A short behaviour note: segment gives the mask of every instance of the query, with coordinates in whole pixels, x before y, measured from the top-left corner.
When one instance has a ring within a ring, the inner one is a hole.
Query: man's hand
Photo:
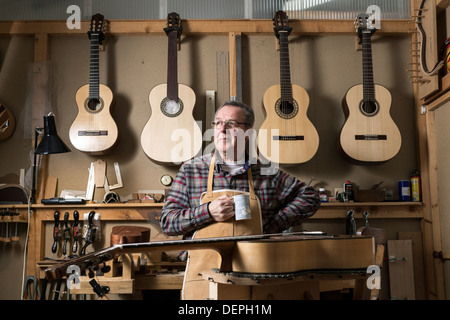
[[[217,198],[209,204],[208,208],[211,215],[215,221],[217,221],[222,222],[227,220],[234,216],[235,213],[234,208],[234,202],[233,198],[227,195],[224,195]]]

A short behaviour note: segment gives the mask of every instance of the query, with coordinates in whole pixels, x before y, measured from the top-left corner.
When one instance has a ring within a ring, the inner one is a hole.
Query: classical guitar
[[[4,105],[0,102],[0,141],[1,141],[5,140],[11,136],[14,131],[15,127],[15,120],[14,116],[10,110]]]
[[[305,89],[297,85],[291,83],[288,40],[288,37],[292,29],[289,25],[286,13],[282,11],[277,11],[274,17],[274,29],[276,37],[279,39],[280,59],[280,84],[272,86],[266,90],[263,99],[263,110],[266,116],[264,121],[259,130],[258,145],[259,150],[262,156],[273,162],[283,164],[297,164],[306,162],[312,158],[318,150],[319,138],[317,131],[307,116],[307,110],[309,103],[309,96]]]
[[[78,106],[78,113],[70,128],[69,134],[70,140],[74,147],[78,150],[92,154],[104,154],[108,152],[115,146],[118,136],[118,128],[110,112],[111,105],[113,101],[113,93],[106,85],[100,84],[99,77],[99,47],[104,38],[104,17],[100,14],[95,14],[91,20],[91,27],[88,33],[91,48],[90,55],[90,72],[89,83],[79,88],[76,93],[76,102]]]
[[[390,109],[392,98],[388,89],[378,84],[374,84],[373,73],[371,38],[376,29],[369,29],[367,22],[369,18],[367,14],[360,14],[355,21],[357,32],[362,45],[363,79],[363,83],[355,85],[348,90],[343,100],[343,108],[346,118],[345,123],[341,130],[339,141],[339,148],[344,154],[345,158],[353,162],[364,164],[365,163],[372,163],[374,164],[386,161],[392,158],[399,152],[401,145],[401,135],[399,130],[390,115]]]
[[[196,99],[194,91],[186,85],[178,83],[177,57],[178,47],[178,42],[182,32],[181,20],[177,13],[172,12],[168,15],[167,22],[167,27],[163,29],[168,37],[168,52],[167,83],[160,84],[153,88],[149,95],[149,101],[151,108],[151,115],[141,134],[141,144],[144,151],[149,158],[158,163],[170,165],[177,165],[196,156],[201,150],[202,144],[202,134],[200,128],[195,121],[192,114]]]

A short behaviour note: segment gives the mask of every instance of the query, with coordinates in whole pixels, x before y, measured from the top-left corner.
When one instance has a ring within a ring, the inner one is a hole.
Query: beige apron
[[[249,194],[252,219],[235,221],[234,217],[225,222],[217,222],[196,231],[193,238],[197,239],[206,238],[262,234],[262,220],[259,200],[254,191],[254,186],[251,169],[248,170],[249,192],[227,189],[213,191],[213,184],[215,161],[215,156],[213,156],[210,164],[207,191],[201,195],[201,203],[203,204],[211,201],[225,194],[232,196],[240,194]],[[209,299],[209,281],[203,279],[201,273],[204,270],[208,271],[212,269],[220,267],[220,256],[215,250],[191,250],[189,253],[185,274],[182,293],[182,299],[187,300]]]

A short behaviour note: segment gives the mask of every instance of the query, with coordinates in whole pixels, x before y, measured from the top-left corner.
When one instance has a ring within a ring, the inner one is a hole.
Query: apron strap
[[[207,188],[207,192],[205,196],[207,198],[213,199],[213,182],[214,176],[215,158],[215,154],[214,154],[211,159],[209,170],[208,181]],[[256,200],[257,198],[254,189],[254,185],[252,173],[251,169],[250,167],[247,171],[248,174],[249,190],[250,195],[251,199]]]

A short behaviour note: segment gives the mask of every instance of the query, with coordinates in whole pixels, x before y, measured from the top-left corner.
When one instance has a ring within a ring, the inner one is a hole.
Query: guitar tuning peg
[[[108,273],[111,269],[111,267],[107,265],[105,264],[107,263],[104,263],[102,268],[100,270],[104,273]]]

